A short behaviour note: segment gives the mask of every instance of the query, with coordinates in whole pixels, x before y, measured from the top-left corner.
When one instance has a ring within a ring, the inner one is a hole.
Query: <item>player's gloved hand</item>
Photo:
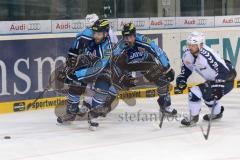
[[[66,62],[67,67],[72,68],[74,68],[76,66],[77,62],[77,57],[73,56],[69,57],[71,56],[67,57]]]
[[[121,85],[127,88],[133,87],[137,86],[136,85],[134,81],[136,79],[129,74],[124,74],[119,80],[120,84],[123,84]]]
[[[130,75],[128,78],[129,78],[129,80],[127,84],[127,87],[135,87],[136,86],[135,79],[135,78]]]
[[[176,86],[179,90],[183,91],[182,90],[186,89],[187,85],[187,84],[186,80],[185,80],[181,78],[177,78],[176,82]]]
[[[66,73],[65,69],[62,69],[58,71],[57,75],[57,79],[60,81],[64,81],[66,77]]]
[[[170,82],[172,82],[174,80],[175,74],[174,70],[172,69],[171,69],[165,74],[167,75],[165,75],[167,80]]]
[[[218,80],[210,82],[211,91],[212,97],[217,97],[215,98],[219,99],[223,96],[224,96],[225,81],[223,80]]]
[[[163,69],[158,66],[160,65],[156,65],[152,66],[149,70],[148,69],[144,75],[150,82],[158,83],[160,78],[164,79],[165,81],[166,79],[166,75],[163,75],[164,71],[162,70]]]

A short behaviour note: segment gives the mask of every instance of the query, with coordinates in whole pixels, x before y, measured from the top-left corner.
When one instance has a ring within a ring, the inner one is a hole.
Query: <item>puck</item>
[[[11,137],[9,136],[5,136],[4,139],[11,139]]]

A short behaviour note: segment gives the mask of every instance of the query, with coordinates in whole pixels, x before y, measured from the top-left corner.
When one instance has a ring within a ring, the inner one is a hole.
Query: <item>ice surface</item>
[[[76,160],[74,159],[88,160],[95,159],[114,160],[118,159],[123,160],[144,160],[157,159],[166,160],[171,159],[188,160],[240,160],[240,90],[236,89],[222,99],[222,103],[225,107],[224,116],[222,120],[213,123],[211,133],[208,141],[205,141],[201,132],[199,125],[203,125],[206,130],[207,124],[201,120],[197,127],[185,128],[181,127],[178,120],[165,120],[162,129],[158,128],[158,121],[144,121],[144,115],[156,112],[158,116],[158,107],[156,102],[156,98],[144,99],[138,99],[137,105],[133,107],[126,106],[124,102],[120,102],[119,106],[107,118],[99,120],[100,126],[96,132],[89,131],[86,122],[75,122],[71,124],[62,126],[56,125],[56,118],[52,109],[11,114],[0,115],[0,160]],[[187,112],[187,95],[172,96],[172,104],[181,112]],[[201,116],[209,110],[203,104]],[[3,139],[4,136],[11,136],[11,139]],[[133,122],[129,120],[130,112],[132,117]],[[136,118],[139,112],[139,120]],[[125,118],[126,114],[128,114],[128,119]]]

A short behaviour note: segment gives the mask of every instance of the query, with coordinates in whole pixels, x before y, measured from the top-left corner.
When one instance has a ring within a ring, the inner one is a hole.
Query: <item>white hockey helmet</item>
[[[203,44],[205,40],[205,38],[204,34],[200,32],[195,31],[193,32],[188,36],[187,40],[187,44],[191,44],[189,45],[193,44],[197,44],[200,48],[200,44]]]
[[[100,18],[94,13],[92,14],[88,14],[85,19],[85,23],[86,27],[92,27],[92,25]]]

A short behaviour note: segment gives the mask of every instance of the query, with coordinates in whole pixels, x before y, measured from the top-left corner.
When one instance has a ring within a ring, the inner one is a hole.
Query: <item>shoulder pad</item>
[[[91,28],[85,28],[83,31],[78,33],[77,36],[77,37],[84,36],[91,38],[93,38],[93,32]]]
[[[183,55],[182,60],[185,65],[189,65],[193,63],[194,59],[194,58],[190,52],[189,50],[186,50],[184,54]]]
[[[182,57],[182,59],[183,59],[190,56],[191,58],[191,54],[188,48],[187,49],[186,48]]]

